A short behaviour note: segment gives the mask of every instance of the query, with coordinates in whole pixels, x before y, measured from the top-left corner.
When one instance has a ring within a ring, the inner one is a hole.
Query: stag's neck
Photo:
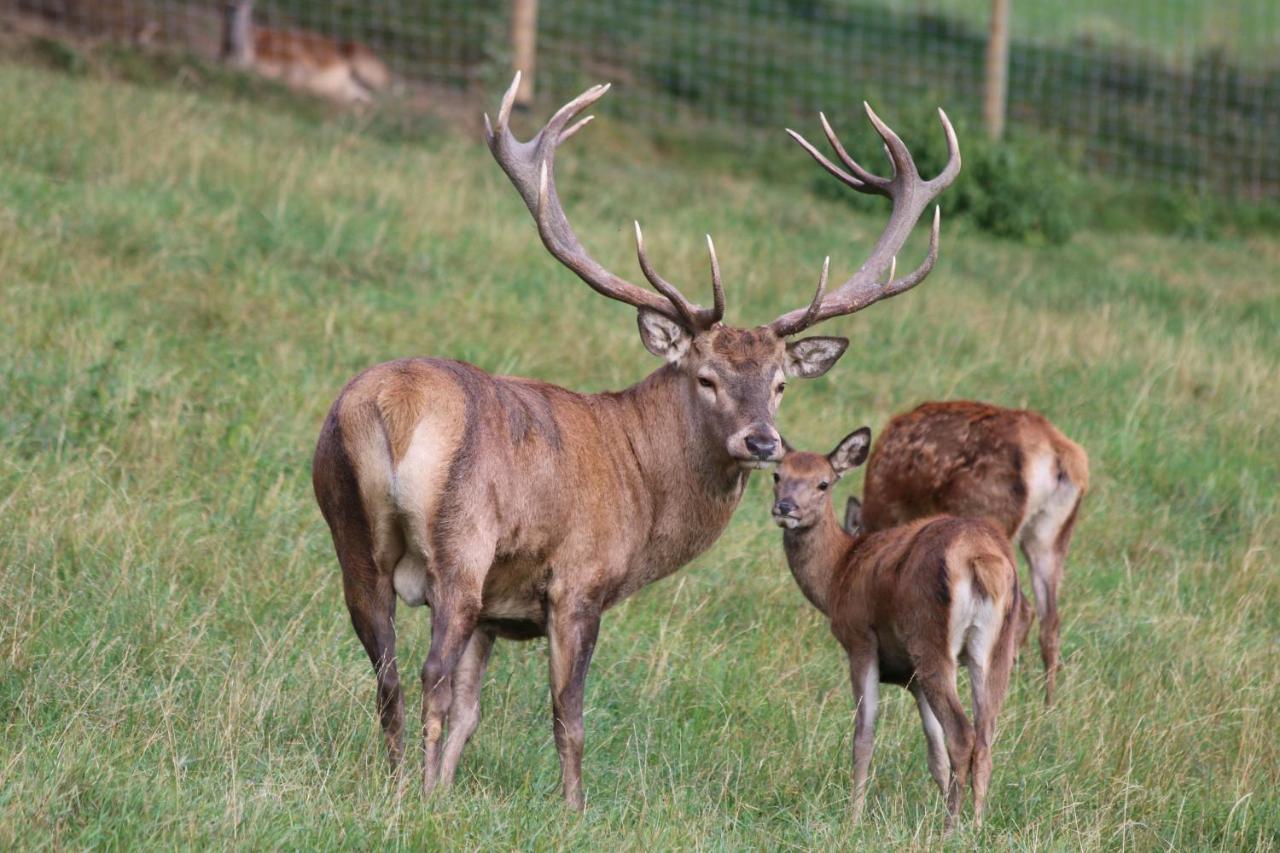
[[[790,569],[797,583],[808,600],[825,615],[830,616],[829,599],[833,577],[844,562],[855,540],[840,525],[828,500],[819,521],[811,527],[800,529],[785,529],[784,534],[784,548]]]
[[[711,498],[730,500],[734,505],[741,495],[749,473],[727,454],[722,442],[716,440],[700,427],[691,411],[686,378],[674,367],[669,365],[661,368],[627,390],[599,395],[623,414],[622,420],[635,466],[646,482],[659,486],[658,493],[699,493]]]

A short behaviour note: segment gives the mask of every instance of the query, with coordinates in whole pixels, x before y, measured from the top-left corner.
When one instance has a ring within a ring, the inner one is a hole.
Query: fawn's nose
[[[773,437],[766,435],[750,435],[745,438],[744,443],[748,452],[758,460],[771,460],[778,449],[778,443]]]
[[[774,514],[782,516],[790,515],[796,508],[795,503],[786,497],[777,501],[774,506]]]

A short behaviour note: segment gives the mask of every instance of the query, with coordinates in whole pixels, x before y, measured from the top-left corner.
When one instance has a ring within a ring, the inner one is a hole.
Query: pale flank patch
[[[995,616],[995,603],[987,597],[976,594],[970,578],[966,577],[955,583],[952,590],[952,599],[949,617],[948,640],[953,657],[959,658],[963,648],[972,655],[981,649],[981,655],[978,660],[984,661],[994,639],[996,626],[991,626]]]
[[[404,552],[394,568],[393,583],[397,595],[409,606],[420,606],[428,601],[430,558],[430,526],[447,478],[452,448],[456,443],[451,436],[442,435],[438,424],[429,417],[423,419],[416,427],[408,449],[392,475],[391,494],[395,512],[404,535]]]

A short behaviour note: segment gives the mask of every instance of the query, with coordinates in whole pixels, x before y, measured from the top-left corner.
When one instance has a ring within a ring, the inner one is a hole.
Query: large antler
[[[935,208],[928,256],[918,268],[902,278],[895,278],[896,257],[927,205],[953,181],[961,166],[959,147],[955,132],[945,112],[939,109],[939,115],[947,141],[949,160],[942,172],[930,181],[923,180],[905,143],[864,103],[867,115],[883,141],[894,171],[889,179],[869,173],[848,154],[824,115],[820,113],[823,130],[830,144],[848,171],[833,163],[799,134],[790,129],[786,130],[824,169],[858,192],[885,196],[892,200],[892,212],[888,223],[868,258],[851,277],[830,294],[825,293],[827,268],[825,264],[816,295],[808,308],[793,310],[777,318],[769,326],[780,336],[793,335],[812,325],[827,319],[856,312],[878,301],[901,293],[920,283],[931,271],[937,259],[940,228],[940,208]],[[887,268],[888,274],[884,281],[880,280]]]
[[[707,309],[689,301],[672,285],[657,275],[646,256],[639,224],[635,227],[639,261],[643,272],[658,293],[654,293],[632,284],[604,268],[588,254],[578,239],[563,210],[554,182],[554,160],[557,146],[572,136],[594,117],[589,115],[566,128],[569,122],[604,95],[610,88],[608,84],[594,86],[560,108],[540,131],[525,143],[517,140],[509,129],[509,119],[520,77],[518,71],[501,104],[495,127],[485,114],[487,142],[494,157],[515,186],[534,218],[542,241],[550,253],[597,292],[638,308],[648,308],[686,325],[693,331],[708,328],[723,318],[724,300],[714,248],[708,236],[713,275],[714,305]]]

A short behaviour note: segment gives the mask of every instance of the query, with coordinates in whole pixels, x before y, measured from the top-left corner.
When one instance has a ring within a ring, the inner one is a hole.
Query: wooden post
[[[521,81],[515,96],[515,105],[526,108],[531,104],[534,94],[534,77],[536,61],[537,23],[537,0],[512,0],[512,23],[513,57],[515,69],[521,72]]]
[[[1008,22],[1011,0],[992,0],[986,56],[986,67],[984,101],[984,122],[989,138],[996,141],[1000,140],[1004,134],[1007,98],[1008,54],[1009,35]]]
[[[250,66],[254,59],[253,30],[253,0],[228,0],[224,7],[224,12],[221,57],[223,61],[242,68]]]

